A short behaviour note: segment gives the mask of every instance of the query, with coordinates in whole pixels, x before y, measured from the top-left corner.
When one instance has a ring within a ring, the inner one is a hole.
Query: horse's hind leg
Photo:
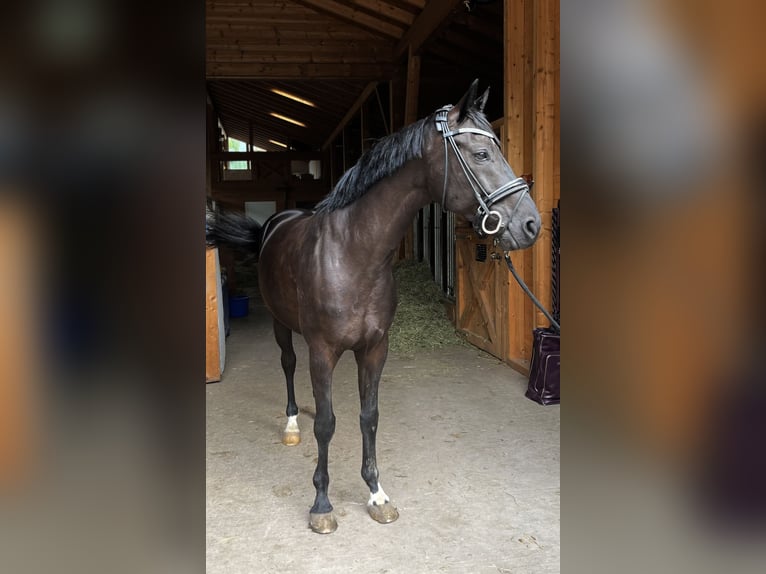
[[[376,457],[376,434],[378,422],[378,386],[383,367],[387,356],[388,346],[387,333],[376,346],[355,352],[355,356],[358,367],[358,380],[361,406],[360,423],[363,438],[362,477],[370,489],[370,496],[367,507],[370,515],[373,519],[381,523],[389,523],[395,521],[398,517],[398,511],[390,502],[388,497],[380,485]]]
[[[328,348],[312,348],[310,350],[310,372],[316,407],[316,416],[314,424],[314,432],[318,447],[318,456],[316,469],[313,478],[316,494],[315,502],[310,511],[310,526],[315,533],[332,533],[337,527],[337,523],[332,513],[333,508],[327,494],[329,484],[328,461],[329,444],[334,433],[336,420],[332,406],[332,373],[339,357]]]
[[[274,319],[274,331],[276,340],[281,350],[281,363],[285,375],[287,388],[287,406],[286,413],[288,421],[282,435],[282,443],[289,446],[300,444],[300,432],[297,421],[299,410],[296,402],[294,388],[294,376],[296,364],[296,357],[293,346],[292,339],[292,331],[276,319]]]

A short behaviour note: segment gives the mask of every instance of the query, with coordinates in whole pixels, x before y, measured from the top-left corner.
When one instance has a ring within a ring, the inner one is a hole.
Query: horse
[[[312,480],[317,494],[309,513],[309,526],[316,533],[331,533],[338,527],[328,495],[328,449],[337,423],[332,404],[332,374],[343,352],[352,350],[357,364],[362,442],[362,478],[369,488],[368,512],[375,521],[385,524],[395,521],[400,515],[381,486],[376,455],[379,380],[388,354],[388,333],[398,304],[392,268],[399,245],[419,209],[434,201],[467,219],[479,235],[492,238],[505,251],[530,247],[538,236],[542,222],[524,179],[516,176],[502,154],[500,144],[483,112],[490,89],[477,98],[477,79],[456,105],[443,107],[427,117],[377,141],[339,180],[332,191],[312,211],[286,210],[273,215],[261,226],[240,214],[220,214],[209,224],[212,240],[247,246],[258,252],[259,287],[264,302],[273,317],[273,327],[287,386],[287,423],[281,438],[286,446],[301,442],[294,383],[296,360],[292,339],[294,333],[302,334],[308,346],[310,378],[315,402],[314,434],[318,445],[318,460]]]

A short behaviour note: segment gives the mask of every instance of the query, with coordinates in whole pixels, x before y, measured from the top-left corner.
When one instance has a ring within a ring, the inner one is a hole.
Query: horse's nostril
[[[529,238],[535,238],[539,231],[540,225],[536,218],[529,218],[524,224],[524,228],[525,232]]]

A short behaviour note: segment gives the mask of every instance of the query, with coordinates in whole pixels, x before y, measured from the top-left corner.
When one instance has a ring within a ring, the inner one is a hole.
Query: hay
[[[453,324],[448,320],[444,304],[444,296],[432,278],[428,265],[424,262],[400,261],[394,266],[394,275],[397,285],[399,303],[393,324],[389,332],[389,350],[400,355],[410,356],[420,350],[436,349],[451,345],[468,345],[455,331]]]

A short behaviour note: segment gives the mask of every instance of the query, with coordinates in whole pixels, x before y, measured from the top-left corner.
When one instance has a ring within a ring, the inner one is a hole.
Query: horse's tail
[[[262,226],[256,221],[242,214],[230,212],[223,212],[213,213],[208,211],[206,218],[206,242],[210,245],[230,245],[258,253],[261,245],[261,236]]]

